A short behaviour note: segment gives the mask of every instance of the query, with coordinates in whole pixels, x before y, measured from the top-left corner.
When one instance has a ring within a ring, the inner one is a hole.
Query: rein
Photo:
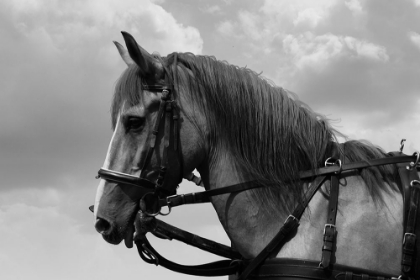
[[[164,183],[169,164],[169,152],[177,152],[176,163],[180,170],[179,183],[182,179],[182,158],[179,147],[179,109],[176,102],[175,85],[167,67],[162,63],[165,73],[165,85],[144,85],[143,89],[162,93],[158,114],[149,140],[143,151],[136,156],[136,160],[145,150],[147,155],[140,168],[141,172],[139,177],[116,171],[100,168],[97,177],[119,184],[125,184],[138,187],[148,191],[139,202],[140,209],[136,215],[135,224],[136,231],[134,239],[141,258],[145,261],[177,272],[200,276],[217,276],[237,274],[239,280],[254,278],[253,272],[259,271],[256,277],[263,275],[267,258],[280,249],[298,228],[300,219],[313,196],[327,179],[331,179],[331,193],[328,219],[324,229],[324,242],[321,261],[316,267],[310,261],[300,260],[277,266],[277,277],[286,275],[308,279],[328,279],[332,275],[337,279],[360,279],[352,271],[361,273],[361,280],[370,279],[392,279],[395,275],[385,275],[381,273],[336,265],[332,266],[331,262],[334,252],[336,231],[335,227],[338,199],[338,175],[349,171],[390,164],[397,164],[404,189],[404,232],[402,270],[400,278],[411,279],[420,273],[416,267],[420,267],[419,256],[415,266],[416,256],[420,250],[416,238],[420,233],[420,227],[416,221],[420,196],[420,180],[416,171],[418,167],[420,154],[416,152],[413,156],[404,155],[400,152],[388,157],[362,162],[341,164],[341,160],[327,159],[326,166],[315,170],[304,171],[300,173],[300,180],[313,179],[301,202],[287,218],[277,234],[255,258],[249,261],[243,259],[238,252],[229,247],[174,227],[155,218],[158,214],[165,215],[170,214],[171,208],[183,205],[210,202],[210,198],[218,195],[245,191],[261,187],[256,181],[252,181],[201,192],[177,195],[170,195],[177,191],[169,188]],[[196,266],[187,266],[174,263],[161,256],[151,245],[146,236],[147,231],[162,239],[174,239],[229,259]],[[157,180],[153,182],[146,178],[144,173],[153,155],[161,122],[164,121],[163,140],[164,145],[162,159]],[[187,177],[198,185],[202,182],[193,175]],[[301,272],[301,268],[309,266],[307,274]],[[168,213],[161,213],[164,206],[168,207]],[[175,53],[175,72],[176,70],[177,57]],[[268,260],[268,268],[272,268]],[[89,209],[93,211],[92,205]]]

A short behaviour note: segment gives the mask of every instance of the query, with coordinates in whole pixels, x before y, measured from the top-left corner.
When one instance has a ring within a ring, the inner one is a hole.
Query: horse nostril
[[[111,230],[111,224],[107,221],[105,219],[97,217],[95,224],[95,227],[99,234],[105,235],[109,234],[110,228]]]

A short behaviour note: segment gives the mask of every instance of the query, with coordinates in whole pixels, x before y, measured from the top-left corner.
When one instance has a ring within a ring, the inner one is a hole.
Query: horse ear
[[[160,62],[156,59],[151,56],[148,52],[138,45],[133,36],[126,32],[122,31],[122,34],[127,47],[129,56],[134,63],[136,63],[140,70],[140,75],[143,77],[150,77],[152,76],[157,77],[161,76],[162,72],[163,72],[163,68]],[[125,60],[123,56],[124,62]]]
[[[117,48],[124,62],[129,66],[135,63],[131,58],[128,52],[124,47],[124,46],[119,43],[115,41],[113,41]]]

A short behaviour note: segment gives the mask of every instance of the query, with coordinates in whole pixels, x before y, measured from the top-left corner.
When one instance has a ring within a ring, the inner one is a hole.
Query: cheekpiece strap
[[[331,175],[330,186],[330,195],[328,209],[328,215],[327,222],[324,226],[322,254],[320,266],[326,269],[330,269],[333,260],[336,240],[336,218],[338,205],[339,189],[339,179],[338,177],[339,173]],[[341,166],[341,161],[333,159],[327,159],[326,165],[337,165]]]

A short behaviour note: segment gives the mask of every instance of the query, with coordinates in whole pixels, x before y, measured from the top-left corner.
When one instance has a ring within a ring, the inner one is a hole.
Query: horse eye
[[[126,120],[125,124],[126,130],[129,131],[134,131],[139,130],[143,128],[144,120],[143,118],[135,117],[130,117]]]

